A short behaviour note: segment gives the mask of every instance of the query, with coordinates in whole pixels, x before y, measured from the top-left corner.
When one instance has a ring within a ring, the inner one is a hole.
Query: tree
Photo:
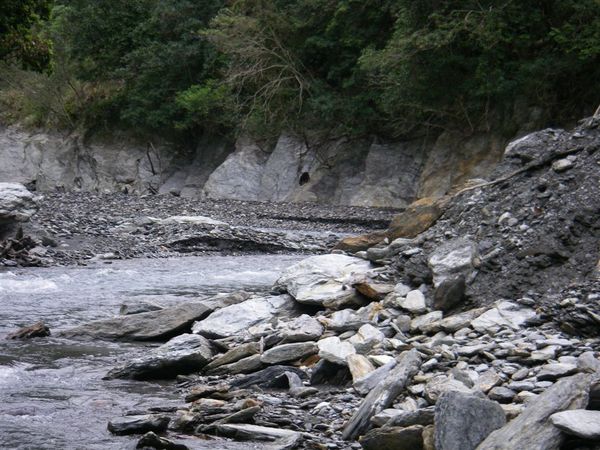
[[[7,60],[21,63],[25,67],[40,70],[45,69],[49,64],[51,53],[50,43],[36,33],[35,26],[48,17],[51,5],[51,0],[3,0],[0,4],[0,60]]]

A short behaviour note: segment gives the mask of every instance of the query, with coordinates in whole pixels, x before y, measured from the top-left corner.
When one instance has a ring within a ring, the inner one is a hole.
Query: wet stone
[[[119,435],[138,434],[146,433],[151,431],[156,432],[161,432],[167,429],[170,420],[167,416],[149,415],[139,415],[135,416],[127,416],[111,420],[108,424],[108,429],[111,433]]]

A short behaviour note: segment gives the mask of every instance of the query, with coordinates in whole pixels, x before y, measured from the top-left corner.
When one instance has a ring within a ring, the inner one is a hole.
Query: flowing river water
[[[237,290],[261,291],[269,288],[283,269],[302,258],[288,255],[263,255],[258,256],[202,257],[187,257],[168,259],[138,259],[93,263],[84,267],[65,267],[0,270],[0,449],[40,450],[45,449],[124,449],[133,447],[137,438],[113,436],[107,430],[107,422],[130,411],[159,407],[182,405],[182,396],[174,391],[172,383],[117,380],[105,381],[101,379],[114,365],[141,354],[147,347],[141,344],[114,343],[102,341],[76,341],[53,337],[19,341],[4,339],[6,334],[42,319],[54,332],[97,319],[115,316],[124,301],[142,299],[166,303],[183,302],[192,298]]]

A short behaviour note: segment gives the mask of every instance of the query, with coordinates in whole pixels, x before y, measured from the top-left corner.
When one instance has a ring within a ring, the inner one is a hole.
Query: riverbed
[[[84,266],[0,270],[0,449],[130,449],[136,439],[111,435],[106,428],[108,421],[132,411],[180,405],[182,397],[175,391],[172,383],[140,382],[122,380],[102,381],[102,377],[115,365],[144,352],[148,345],[91,341],[76,341],[53,337],[22,341],[4,340],[5,335],[20,327],[43,319],[53,332],[62,330],[98,319],[114,316],[124,302],[148,301],[169,305],[219,293],[240,290],[259,292],[268,290],[282,270],[303,257],[296,255],[255,255],[251,256],[218,256],[100,261]]]

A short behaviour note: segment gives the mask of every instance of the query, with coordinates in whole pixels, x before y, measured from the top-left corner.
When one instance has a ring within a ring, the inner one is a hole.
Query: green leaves
[[[18,59],[32,67],[44,68],[50,55],[56,75],[47,78],[48,89],[38,88],[45,78],[35,77],[36,92],[56,92],[60,102],[44,97],[44,110],[89,125],[97,122],[180,135],[234,131],[272,136],[284,130],[333,132],[339,134],[403,136],[428,128],[471,130],[486,129],[512,114],[515,103],[540,108],[557,122],[565,122],[595,108],[600,98],[600,0],[308,0],[57,0],[49,24],[41,28],[39,20],[47,16],[49,0],[4,0],[0,5],[0,53],[1,57]]]
[[[24,67],[39,71],[46,69],[50,61],[51,53],[51,44],[40,35],[38,26],[47,18],[50,10],[51,0],[1,0],[0,5],[0,60],[18,62]]]

